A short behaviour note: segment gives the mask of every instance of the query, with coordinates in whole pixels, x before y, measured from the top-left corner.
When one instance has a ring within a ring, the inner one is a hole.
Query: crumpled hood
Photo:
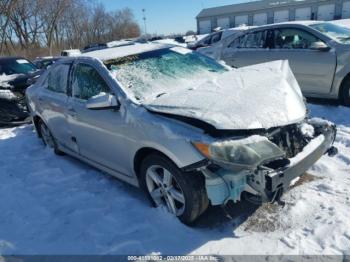
[[[234,130],[268,128],[286,125],[296,123],[304,119],[306,115],[306,109],[299,86],[289,66],[288,61],[275,61],[273,62],[265,63],[232,70],[218,75],[214,78],[191,88],[180,88],[173,92],[162,95],[154,100],[142,103],[148,110],[156,112],[183,116],[198,119],[206,122],[218,129]]]

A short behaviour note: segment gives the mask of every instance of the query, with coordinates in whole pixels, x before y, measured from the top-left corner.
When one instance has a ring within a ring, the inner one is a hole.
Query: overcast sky
[[[247,2],[247,0],[100,0],[105,6],[107,10],[113,10],[128,7],[132,9],[137,20],[140,25],[142,30],[144,30],[144,26],[142,18],[142,9],[146,9],[146,19],[147,33],[167,34],[176,33],[184,33],[188,30],[196,30],[196,22],[195,18],[201,9],[211,7],[232,4],[242,2]]]

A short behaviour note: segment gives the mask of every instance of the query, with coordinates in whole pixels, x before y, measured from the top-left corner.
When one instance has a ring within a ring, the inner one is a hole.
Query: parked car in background
[[[86,46],[85,46],[81,52],[81,53],[85,53],[87,52],[99,50],[103,49],[108,48],[107,44],[105,43],[98,43],[96,44],[90,44]]]
[[[54,63],[59,59],[61,58],[59,57],[37,57],[37,58],[33,60],[33,64],[39,69],[46,69]]]
[[[187,46],[189,49],[196,50],[199,48],[206,47],[210,46],[220,41],[221,40],[226,38],[235,33],[236,33],[237,29],[233,28],[231,29],[226,29],[217,31],[207,35],[204,37],[199,39],[199,40],[191,42],[188,43]]]
[[[26,94],[31,115],[37,132],[47,146],[51,147],[56,153],[67,153],[131,184],[142,188],[155,206],[164,206],[184,223],[191,223],[206,210],[209,204],[222,205],[230,201],[238,201],[244,196],[253,201],[277,201],[294,178],[301,175],[326,152],[332,155],[337,151],[332,146],[336,132],[335,126],[326,120],[307,119],[307,112],[300,89],[285,60],[237,69],[232,69],[196,52],[177,46],[150,43],[101,50],[87,53],[82,57],[74,57],[59,61],[47,70],[37,83],[29,88]]]
[[[33,63],[22,57],[0,57],[0,125],[6,125],[23,123],[29,115],[27,111],[25,97],[25,89],[37,79],[41,73]]]
[[[61,52],[61,56],[65,56],[69,57],[73,56],[77,56],[81,54],[81,51],[78,49],[70,49],[68,50],[62,50]]]
[[[337,99],[341,100],[346,105],[350,106],[350,29],[326,22],[318,21],[305,21],[299,22],[295,21],[252,28],[244,30],[224,40],[222,45],[218,45],[219,50],[211,56],[224,61],[229,65],[237,68],[245,66],[276,60],[288,60],[292,70],[299,84],[304,95],[308,97],[313,97]]]
[[[83,48],[82,53],[85,53],[100,50],[108,48],[116,47],[121,46],[126,46],[135,44],[137,41],[138,40],[126,39],[120,39],[122,40],[111,41],[106,43],[90,44]]]

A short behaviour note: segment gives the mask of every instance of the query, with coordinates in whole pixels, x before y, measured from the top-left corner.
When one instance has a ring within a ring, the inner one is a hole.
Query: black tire
[[[340,99],[343,105],[348,106],[350,106],[350,77],[347,77],[344,81],[342,85],[342,87],[340,95]]]
[[[205,183],[203,175],[197,172],[195,173],[185,173],[180,170],[171,160],[160,154],[154,153],[144,158],[141,164],[140,171],[140,186],[145,192],[152,204],[156,207],[157,205],[151,196],[147,186],[146,177],[146,173],[149,168],[153,166],[160,166],[164,168],[170,172],[175,179],[181,190],[184,196],[185,201],[184,210],[182,214],[177,216],[179,220],[185,224],[190,225],[208,208],[209,202],[207,196],[205,187]]]
[[[58,155],[65,155],[64,152],[60,151],[58,148],[57,143],[51,132],[45,123],[41,120],[39,120],[38,127],[39,133],[40,131],[40,136],[45,146],[47,146],[53,149],[54,153]],[[45,139],[43,132],[43,129],[46,129],[48,133],[46,134],[51,137],[52,143],[48,143]]]

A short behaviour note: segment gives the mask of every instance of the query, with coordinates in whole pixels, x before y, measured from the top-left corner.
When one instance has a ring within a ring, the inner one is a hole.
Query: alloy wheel
[[[153,200],[157,206],[166,206],[170,213],[174,214],[176,216],[180,216],[184,213],[185,207],[185,197],[183,192],[180,186],[171,172],[166,169],[162,167],[157,165],[153,165],[148,168],[146,172],[146,182],[147,188]]]

